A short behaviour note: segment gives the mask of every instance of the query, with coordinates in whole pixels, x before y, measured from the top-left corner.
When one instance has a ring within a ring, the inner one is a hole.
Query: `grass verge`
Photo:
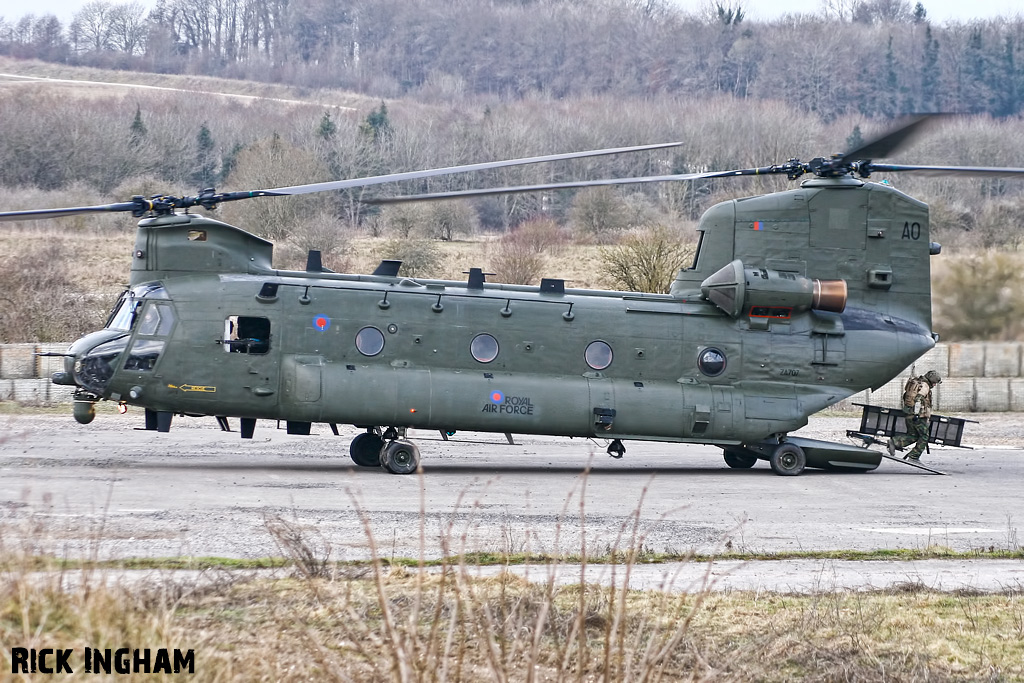
[[[782,552],[728,552],[717,554],[684,554],[641,552],[634,554],[624,552],[592,554],[585,557],[578,554],[556,556],[541,554],[481,552],[470,552],[455,556],[420,559],[409,557],[379,558],[376,562],[386,568],[441,568],[461,564],[477,567],[518,566],[547,566],[582,563],[608,565],[651,565],[681,562],[713,563],[719,561],[760,562],[794,560],[825,560],[870,562],[940,560],[989,560],[1024,559],[1024,548],[980,548],[967,551],[955,551],[942,545],[918,549],[903,548],[870,550],[821,550]],[[0,559],[0,571],[14,571],[17,567],[40,571],[104,570],[159,570],[168,571],[191,570],[252,570],[297,568],[299,563],[287,557],[237,558],[212,556],[206,557],[142,557],[100,561],[48,557],[35,555],[30,558]],[[352,560],[341,562],[323,562],[323,568],[317,573],[346,572],[373,568],[374,560]]]

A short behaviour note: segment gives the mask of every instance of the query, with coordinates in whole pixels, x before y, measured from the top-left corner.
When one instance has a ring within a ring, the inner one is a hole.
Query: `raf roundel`
[[[503,392],[499,391],[493,391],[490,395],[490,399],[492,403],[497,404],[501,404],[504,400],[504,396]]]
[[[325,315],[315,315],[312,321],[314,328],[322,332],[330,329],[331,321],[329,317]]]

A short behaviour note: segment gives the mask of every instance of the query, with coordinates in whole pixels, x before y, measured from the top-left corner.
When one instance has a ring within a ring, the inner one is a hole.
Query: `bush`
[[[570,241],[569,235],[552,219],[538,218],[524,222],[517,227],[512,234],[515,240],[519,242],[536,253],[554,256],[560,255]]]
[[[304,269],[309,250],[317,250],[321,252],[323,266],[337,272],[347,272],[352,267],[348,252],[350,247],[350,229],[340,220],[331,215],[326,211],[322,211],[316,215],[300,220],[294,224],[288,238],[279,244],[275,253],[280,255],[282,262],[275,267]]]
[[[379,220],[384,230],[396,238],[407,239],[412,235],[416,228],[427,221],[426,210],[423,204],[408,204],[401,204],[385,205],[381,210]]]
[[[73,282],[69,269],[74,257],[58,239],[37,249],[27,248],[0,258],[0,343],[40,342],[61,342],[77,338],[102,327],[107,309],[112,302],[80,288]]]
[[[534,219],[523,223],[513,231],[507,234],[498,242],[495,255],[490,264],[498,281],[513,284],[533,284],[539,280],[548,255],[557,255],[563,251],[568,241],[568,236],[555,221],[548,219]]]
[[[602,186],[583,189],[577,193],[570,211],[570,221],[575,231],[599,242],[611,242],[615,235],[629,228],[632,214],[631,207],[618,190],[612,187]]]
[[[496,281],[511,284],[535,284],[539,279],[545,263],[544,255],[534,249],[525,241],[517,238],[516,233],[511,233],[498,242],[496,253],[491,262],[491,267],[494,272]]]
[[[438,277],[442,266],[441,254],[435,244],[429,240],[417,239],[404,239],[396,238],[385,242],[379,253],[379,258],[401,260],[402,264],[400,274],[406,277]]]
[[[1024,261],[1020,254],[989,251],[956,258],[935,274],[934,297],[935,320],[933,326],[944,340],[953,341],[984,340],[1015,340],[1024,337]]]
[[[613,287],[629,291],[667,293],[678,271],[692,260],[694,248],[683,241],[677,232],[664,226],[660,225],[627,235],[619,245],[602,249],[600,259],[605,279]]]
[[[463,201],[437,201],[429,203],[425,218],[425,232],[430,237],[444,241],[452,241],[456,236],[465,235],[471,235],[476,232],[477,220],[476,214],[472,207]]]

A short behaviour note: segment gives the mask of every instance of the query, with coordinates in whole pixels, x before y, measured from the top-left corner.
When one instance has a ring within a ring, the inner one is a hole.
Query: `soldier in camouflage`
[[[933,388],[941,382],[941,376],[933,370],[920,377],[913,377],[908,380],[905,386],[902,400],[908,434],[898,434],[889,440],[887,446],[890,455],[894,456],[896,450],[902,451],[913,442],[914,447],[903,459],[917,462],[927,446],[929,425],[931,414]]]

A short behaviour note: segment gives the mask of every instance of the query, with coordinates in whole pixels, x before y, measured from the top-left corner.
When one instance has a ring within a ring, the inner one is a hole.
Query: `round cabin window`
[[[358,331],[355,340],[355,344],[358,351],[365,356],[376,356],[384,349],[384,337],[382,332],[378,329],[374,327],[364,327]]]
[[[499,346],[497,341],[491,334],[478,334],[471,342],[470,348],[472,357],[480,363],[488,363],[494,360],[498,356],[499,350]]]
[[[610,346],[606,342],[598,340],[590,343],[585,350],[585,359],[588,366],[595,370],[603,370],[609,367],[613,360],[613,352]]]
[[[698,357],[698,367],[703,374],[710,377],[718,376],[724,372],[727,364],[727,360],[725,354],[717,348],[710,347],[701,351]]]

